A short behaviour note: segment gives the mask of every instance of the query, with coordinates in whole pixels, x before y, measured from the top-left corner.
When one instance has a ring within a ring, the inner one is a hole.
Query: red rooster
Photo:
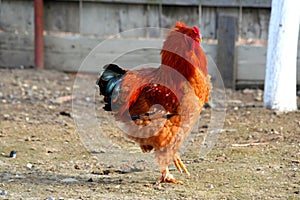
[[[190,27],[181,22],[177,22],[173,30],[169,32],[163,45],[161,52],[161,65],[157,68],[145,68],[137,70],[124,70],[114,64],[109,64],[104,66],[104,70],[97,82],[100,89],[100,95],[104,96],[105,105],[104,109],[108,111],[112,111],[117,121],[126,124],[126,128],[127,136],[139,144],[143,152],[149,152],[154,149],[156,159],[160,166],[162,175],[158,182],[181,183],[169,173],[168,167],[173,161],[180,173],[184,172],[189,175],[189,173],[179,156],[177,152],[184,140],[191,131],[200,114],[203,105],[208,102],[211,85],[209,76],[207,72],[207,63],[206,56],[200,46],[201,39],[198,27]]]

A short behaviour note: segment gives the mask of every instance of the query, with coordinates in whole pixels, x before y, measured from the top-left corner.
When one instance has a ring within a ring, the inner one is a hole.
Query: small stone
[[[255,91],[247,88],[243,90],[242,93],[245,94],[253,94],[254,92]]]
[[[32,90],[37,90],[39,88],[35,85],[33,85],[32,88]]]
[[[71,91],[71,87],[66,87],[64,88],[68,91]]]
[[[62,179],[61,182],[65,182],[69,183],[73,182],[77,182],[79,181],[73,178],[64,178],[66,179]]]
[[[255,101],[262,102],[262,100],[263,100],[261,96],[257,96],[256,98],[255,96]]]
[[[212,184],[211,184],[207,187],[210,189],[214,189],[214,185]]]
[[[73,100],[74,97],[71,95],[67,95],[69,96],[62,96],[55,99],[55,102],[59,104],[61,104],[65,102],[69,102]]]
[[[26,164],[26,168],[31,169],[32,169],[33,165],[34,164],[28,163]]]
[[[46,200],[55,200],[55,198],[51,197],[47,197]]]
[[[25,94],[28,96],[32,96],[33,93],[32,90],[29,89],[25,91]]]
[[[234,108],[235,111],[239,109],[236,105]]]
[[[77,164],[75,164],[74,167],[76,170],[80,170],[80,166]]]
[[[85,99],[88,103],[89,101],[90,103],[91,99],[90,97],[86,97]]]
[[[23,86],[24,88],[28,88],[30,86],[26,83],[24,83]]]
[[[65,75],[64,78],[64,80],[70,80],[69,76]]]
[[[4,119],[6,119],[6,120],[10,118],[10,115],[8,114],[3,114]]]
[[[52,105],[50,105],[47,107],[51,110],[55,109],[56,107]]]

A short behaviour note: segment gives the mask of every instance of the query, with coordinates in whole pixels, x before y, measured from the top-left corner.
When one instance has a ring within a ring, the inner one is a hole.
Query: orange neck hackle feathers
[[[198,69],[205,75],[207,75],[207,62],[206,57],[203,51],[200,46],[201,39],[200,34],[200,30],[196,26],[192,27],[187,26],[182,22],[177,22],[174,29],[168,34],[163,46],[161,53],[162,57],[162,64],[170,67],[176,70],[188,79],[194,75]]]

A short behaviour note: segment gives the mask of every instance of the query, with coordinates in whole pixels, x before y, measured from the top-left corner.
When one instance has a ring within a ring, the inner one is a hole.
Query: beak
[[[199,38],[196,38],[196,41],[200,43],[202,42],[202,40],[199,36]]]

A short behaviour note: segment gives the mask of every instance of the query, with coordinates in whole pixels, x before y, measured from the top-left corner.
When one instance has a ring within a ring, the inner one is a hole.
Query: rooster
[[[117,122],[125,124],[124,128],[127,133],[127,137],[139,144],[142,152],[149,152],[154,151],[156,160],[161,167],[161,178],[157,181],[160,183],[181,183],[170,173],[168,168],[173,162],[178,170],[189,175],[187,168],[181,160],[177,152],[191,131],[196,122],[205,103],[208,102],[211,87],[210,78],[207,71],[207,63],[206,56],[200,45],[201,39],[199,30],[196,26],[192,27],[187,26],[182,22],[177,22],[172,30],[168,33],[161,52],[161,65],[157,68],[145,68],[134,70],[125,70],[114,64],[105,65],[97,81],[100,91],[100,95],[103,95],[105,104],[104,109],[112,112]]]

